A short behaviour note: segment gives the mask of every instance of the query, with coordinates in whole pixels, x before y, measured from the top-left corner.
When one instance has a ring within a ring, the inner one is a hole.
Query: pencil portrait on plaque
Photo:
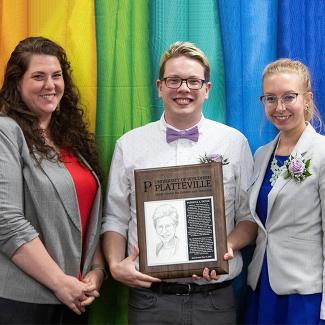
[[[163,278],[191,276],[193,274],[201,273],[204,267],[214,269],[220,274],[228,272],[228,262],[217,256],[223,256],[226,251],[226,235],[223,190],[222,165],[217,163],[191,165],[135,170],[138,234],[140,254],[140,271],[145,273]]]
[[[148,266],[155,265],[167,264],[184,263],[188,261],[187,244],[187,236],[185,228],[185,212],[182,200],[167,200],[165,201],[157,201],[145,202],[146,230]]]

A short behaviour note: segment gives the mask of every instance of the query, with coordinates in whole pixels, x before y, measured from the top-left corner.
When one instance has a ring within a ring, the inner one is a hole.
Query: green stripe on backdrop
[[[97,93],[96,136],[99,147],[101,163],[105,173],[107,173],[116,141],[121,135],[128,131],[151,121],[150,78],[150,62],[148,46],[149,42],[148,27],[148,1],[142,0],[133,1],[125,0],[95,0],[95,9],[97,52]],[[127,324],[127,288],[110,279],[104,283],[101,292],[101,296],[91,308],[90,319],[90,324]]]
[[[168,48],[170,44],[176,41],[189,41],[194,43],[205,52],[209,60],[211,68],[211,73],[212,89],[209,95],[209,99],[205,104],[203,112],[205,116],[214,120],[221,122],[225,122],[225,89],[224,70],[223,55],[219,20],[218,7],[215,0],[152,0],[150,3],[150,24],[151,48],[152,80],[158,79],[159,72],[159,60],[162,53]],[[155,119],[159,118],[162,112],[162,104],[155,92],[153,92],[154,114]]]
[[[97,111],[96,134],[101,152],[101,158],[107,170],[116,140],[123,134],[128,131],[151,121],[151,117],[149,53],[148,8],[148,0],[131,1],[127,0],[96,0],[95,5],[98,73],[97,84]]]

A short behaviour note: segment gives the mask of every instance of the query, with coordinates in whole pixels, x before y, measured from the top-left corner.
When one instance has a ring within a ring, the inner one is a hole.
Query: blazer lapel
[[[283,176],[283,171],[279,176],[270,192],[269,191],[268,200],[268,209],[267,213],[268,217],[267,216],[266,224],[268,224],[271,217],[271,210],[274,204],[275,200],[277,196],[281,190],[290,180],[290,178],[285,179]]]
[[[102,186],[101,185],[97,175],[96,174],[92,168],[89,164],[83,157],[84,156],[78,155],[79,157],[85,165],[91,172],[95,179],[98,187]]]
[[[96,236],[97,231],[93,230],[96,229],[100,226],[101,220],[101,185],[97,175],[85,159],[80,155],[79,156],[79,157],[85,165],[91,172],[95,179],[97,184],[97,190],[96,194],[89,217],[87,224],[87,232],[85,238],[86,243],[85,246],[86,252],[86,256],[88,255],[87,252],[90,250]],[[84,266],[88,265],[87,264],[87,261],[85,261]]]
[[[80,155],[79,156],[79,157],[88,169],[90,170],[96,181],[97,187],[96,196],[93,203],[92,209],[89,216],[87,230],[91,234],[93,234],[91,230],[96,228],[97,227],[97,223],[100,222],[96,213],[92,213],[95,211],[99,212],[99,205],[101,201],[101,185],[97,175],[85,159]],[[88,240],[89,239],[88,237],[90,236],[87,236]]]
[[[305,155],[309,148],[312,143],[312,138],[316,133],[312,126],[308,123],[307,126],[298,141],[291,154],[291,155],[295,156],[297,154]],[[285,179],[282,172],[271,190],[268,196],[268,213],[267,224],[271,218],[271,210],[278,194],[289,181],[293,181],[289,178]]]
[[[254,168],[258,168],[256,172],[258,176],[254,185],[251,190],[250,197],[250,206],[254,209],[255,209],[257,202],[257,200],[262,183],[264,179],[265,173],[270,159],[273,154],[276,144],[278,140],[278,136],[276,136],[276,138],[271,142],[261,149],[261,152],[258,153],[254,162]],[[256,220],[261,228],[264,229],[264,227],[258,217]]]
[[[295,156],[296,154],[300,154],[304,156],[306,154],[313,142],[313,137],[317,134],[314,128],[308,123],[308,124],[306,128],[301,136],[294,149],[293,150],[292,155]]]
[[[43,159],[41,165],[44,172],[50,180],[58,195],[63,205],[66,212],[71,219],[76,228],[81,232],[81,222],[80,220],[78,202],[76,192],[74,186],[71,187],[72,179],[69,173],[66,169],[61,162],[53,162]]]

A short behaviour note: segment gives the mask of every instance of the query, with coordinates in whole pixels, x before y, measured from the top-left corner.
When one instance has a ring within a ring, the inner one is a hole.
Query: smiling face
[[[172,239],[174,238],[176,230],[176,226],[172,218],[168,216],[164,216],[159,218],[158,218],[156,222],[156,229],[157,233],[161,239],[163,241],[161,242],[167,243]]]
[[[29,65],[20,82],[19,89],[22,99],[30,110],[39,116],[40,127],[46,129],[50,121],[52,114],[59,104],[64,92],[64,82],[61,67],[57,57],[49,55],[32,55],[30,59]]]
[[[167,123],[179,129],[186,129],[191,127],[200,122],[203,103],[208,97],[208,94],[211,86],[210,82],[204,83],[202,88],[198,90],[190,90],[184,81],[178,89],[172,89],[167,87],[164,81],[160,80],[157,80],[158,95],[162,98],[164,105],[164,116]],[[164,78],[169,77],[177,77],[183,79],[191,78],[204,80],[204,67],[199,61],[183,56],[179,56],[168,60],[165,65]]]
[[[285,133],[298,133],[303,131],[305,127],[305,109],[310,103],[312,95],[311,92],[306,92],[302,79],[298,73],[292,72],[282,72],[266,75],[263,82],[263,95],[268,95],[277,96],[278,98],[291,93],[297,93],[299,94],[295,102],[292,104],[284,105],[279,99],[275,108],[265,107],[265,112],[266,116],[274,125],[277,129]]]

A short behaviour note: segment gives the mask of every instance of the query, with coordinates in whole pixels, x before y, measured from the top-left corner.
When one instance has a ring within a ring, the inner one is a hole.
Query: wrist
[[[56,272],[58,273],[53,273],[51,277],[51,281],[47,284],[48,288],[54,292],[58,290],[58,288],[59,288],[66,283],[67,279],[67,275],[63,272]]]
[[[108,273],[104,264],[92,264],[90,268],[91,271],[95,271],[96,270],[101,271],[104,276],[104,279],[107,279],[108,277]]]
[[[116,261],[112,261],[110,264],[110,262],[108,263],[109,267],[110,273],[115,280],[118,275],[120,270],[121,270],[121,266],[120,262]]]

